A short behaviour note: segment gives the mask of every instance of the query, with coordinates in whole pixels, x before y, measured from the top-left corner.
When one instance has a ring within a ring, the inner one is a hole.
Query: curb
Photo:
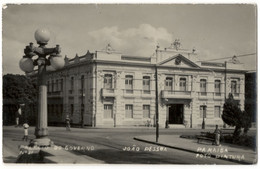
[[[180,150],[188,152],[195,153],[197,154],[198,152],[193,150],[182,148],[174,146],[167,145],[165,144],[159,143],[152,141],[150,141],[142,139],[135,137],[132,139],[139,141],[148,143],[157,145],[162,146],[169,148]],[[246,165],[252,164],[250,165],[254,164],[253,162],[251,163],[252,162],[241,161],[230,159],[220,158],[216,158],[216,155],[212,154],[210,154],[211,157],[222,160],[231,161],[229,162],[234,162],[242,164],[248,164]],[[202,152],[200,152],[200,154],[207,155],[209,155],[209,154]]]

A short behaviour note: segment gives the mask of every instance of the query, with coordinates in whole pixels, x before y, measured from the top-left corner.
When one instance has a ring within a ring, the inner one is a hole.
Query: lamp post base
[[[49,147],[53,145],[53,142],[47,137],[43,137],[45,138],[37,138],[32,140],[30,144],[33,146],[44,147]]]

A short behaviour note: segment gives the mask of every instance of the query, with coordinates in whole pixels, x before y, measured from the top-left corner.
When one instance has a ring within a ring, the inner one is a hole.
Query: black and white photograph
[[[131,166],[138,164],[181,165],[195,164],[206,165],[247,165],[254,166],[258,163],[257,110],[257,4],[251,3],[210,4],[194,3],[179,4],[171,3],[124,3],[56,3],[4,3],[2,8],[2,165],[16,164],[16,166],[27,164],[79,164],[90,165],[97,164],[103,166],[114,164],[125,164]]]

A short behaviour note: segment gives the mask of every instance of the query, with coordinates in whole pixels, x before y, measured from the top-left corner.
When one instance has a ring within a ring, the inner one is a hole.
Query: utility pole
[[[227,83],[227,61],[225,61],[225,92],[224,90],[225,98],[224,96],[226,102],[226,97]]]
[[[82,75],[81,78],[81,127],[84,128],[84,83],[85,85],[84,80],[84,75]]]
[[[225,61],[225,89],[224,93],[225,97],[224,95],[225,101],[226,103],[226,97],[227,83],[227,61]],[[226,128],[226,123],[224,122],[223,128]]]
[[[159,126],[158,122],[159,118],[158,105],[158,78],[157,65],[155,65],[155,82],[156,88],[155,93],[156,91],[156,97],[155,95],[156,99],[156,142],[158,142],[159,134]]]

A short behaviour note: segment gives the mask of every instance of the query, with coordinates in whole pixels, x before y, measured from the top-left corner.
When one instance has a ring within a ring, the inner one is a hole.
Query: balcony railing
[[[112,89],[102,88],[102,97],[115,97],[115,93],[114,89]]]
[[[51,91],[53,92],[50,91],[46,94],[48,94],[48,97],[58,97],[56,96],[62,97],[63,93],[62,91]]]
[[[50,94],[52,95],[61,95],[63,93],[60,91],[55,91]]]
[[[181,98],[190,99],[191,97],[191,91],[173,91],[163,90],[162,93],[162,98],[166,98],[164,99],[171,98]]]
[[[123,89],[123,93],[124,97],[149,97],[147,98],[151,97],[155,97],[155,90],[151,90],[135,89],[130,90],[128,89]]]

